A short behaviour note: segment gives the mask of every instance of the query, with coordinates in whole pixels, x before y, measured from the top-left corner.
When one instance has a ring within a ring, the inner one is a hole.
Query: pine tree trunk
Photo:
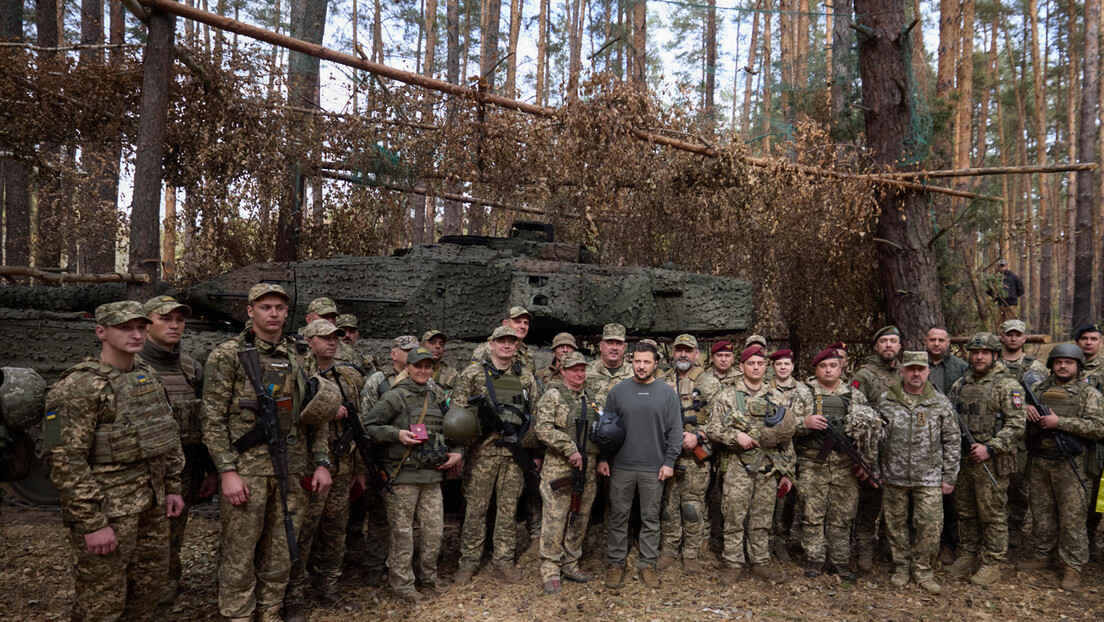
[[[848,107],[852,97],[855,72],[854,50],[855,46],[855,32],[850,26],[850,20],[845,17],[851,15],[853,11],[852,0],[833,0],[833,9],[840,17],[833,20],[832,35],[832,79],[831,83],[832,119],[837,123],[848,121],[851,115]]]
[[[64,196],[61,190],[61,181],[57,172],[44,167],[39,167],[35,179],[37,194],[35,214],[35,230],[34,265],[40,267],[60,267],[61,257],[61,232],[65,230],[60,221],[71,211],[63,206]],[[37,45],[42,48],[53,48],[58,46],[58,0],[37,0],[36,5],[36,19]],[[61,146],[55,143],[47,143],[40,146],[42,156],[49,162],[60,163],[62,159]],[[48,63],[58,55],[55,51],[40,51],[39,56],[40,64]]]
[[[949,93],[954,90],[959,56],[960,45],[962,40],[960,24],[962,15],[961,10],[962,0],[940,0],[939,47],[936,95],[946,101]]]
[[[516,98],[518,94],[516,81],[518,61],[517,51],[524,6],[523,0],[511,0],[510,26],[508,44],[507,75],[504,96],[511,98]]]
[[[632,72],[632,82],[641,91],[647,91],[647,66],[646,61],[647,33],[646,29],[647,13],[646,0],[634,0],[632,7],[632,61],[633,65]]]
[[[1078,327],[1087,324],[1092,317],[1093,285],[1093,220],[1095,197],[1092,171],[1077,172],[1076,189],[1076,226],[1073,232],[1074,241],[1073,302],[1071,326]],[[1084,23],[1083,76],[1079,112],[1079,129],[1077,139],[1077,160],[1081,162],[1096,162],[1096,148],[1099,132],[1096,122],[1099,103],[1100,58],[1099,53],[1100,21],[1100,0],[1084,0]]]
[[[538,19],[537,60],[536,79],[535,88],[537,105],[546,105],[545,96],[545,88],[548,70],[547,55],[549,24],[549,8],[550,0],[540,0],[540,6]]]
[[[580,19],[582,0],[565,0],[565,16],[567,20],[568,52],[568,68],[567,99],[576,99],[578,95],[579,74],[581,67],[581,42]]]
[[[1078,147],[1078,114],[1076,108],[1080,98],[1080,86],[1077,79],[1079,60],[1076,55],[1074,36],[1081,30],[1079,6],[1071,0],[1066,2],[1067,29],[1065,33],[1066,45],[1062,52],[1065,57],[1064,64],[1066,68],[1066,134],[1065,138],[1068,162],[1076,162]],[[1061,320],[1063,326],[1071,326],[1073,313],[1075,258],[1075,231],[1077,224],[1077,174],[1071,171],[1067,176],[1067,191],[1063,217],[1064,235],[1061,247],[1063,258],[1060,271],[1061,279]]]
[[[1038,241],[1041,248],[1039,266],[1038,295],[1039,299],[1037,331],[1050,334],[1052,328],[1051,320],[1053,281],[1053,265],[1052,218],[1053,204],[1050,191],[1051,187],[1045,175],[1039,175],[1038,188],[1039,199],[1038,204],[1039,223],[1037,229],[1039,234]],[[1041,59],[1037,0],[1028,0],[1027,6],[1031,44],[1030,49],[1034,86],[1033,90],[1035,145],[1035,164],[1044,165],[1048,161],[1046,131],[1047,127],[1047,111],[1044,93],[1045,73]]]
[[[501,0],[482,0],[480,39],[480,74],[486,81],[488,91],[494,92],[496,66],[498,62],[498,40],[500,21]]]
[[[164,208],[162,258],[162,266],[165,280],[169,280],[173,277],[175,266],[175,258],[178,222],[177,217],[176,189],[166,183],[164,190]]]
[[[749,46],[749,56],[744,71],[745,79],[741,118],[741,127],[746,139],[750,131],[750,115],[755,63],[759,45],[759,37],[760,9],[763,0],[755,0],[755,11],[752,15],[752,31]]]
[[[716,0],[707,0],[706,39],[705,62],[705,74],[704,95],[705,99],[704,112],[707,127],[712,128],[715,121],[716,111],[714,101],[716,80],[717,46]]]
[[[446,0],[447,59],[447,80],[451,83],[458,84],[460,80],[460,8],[458,0]],[[457,235],[461,233],[462,215],[462,205],[456,201],[444,201],[443,230],[444,235]],[[452,123],[456,110],[456,101],[450,101],[447,113],[448,117],[447,123]],[[454,185],[451,190],[455,192],[460,189]]]
[[[30,178],[28,169],[25,163],[13,158],[0,158],[0,197],[4,219],[4,256],[6,265],[19,266],[29,266],[31,257],[30,240],[31,211],[30,198]],[[0,0],[0,40],[16,42],[23,40],[23,0]],[[11,50],[10,54],[14,58],[26,53],[19,50]],[[6,146],[0,143],[0,151],[6,151]]]
[[[765,7],[763,35],[763,53],[760,71],[762,100],[761,109],[763,122],[762,131],[763,138],[762,143],[764,152],[769,154],[771,150],[772,114],[773,93],[772,88],[773,83],[771,70],[772,32],[771,26],[772,18],[772,8],[773,4],[771,0],[766,0]]]

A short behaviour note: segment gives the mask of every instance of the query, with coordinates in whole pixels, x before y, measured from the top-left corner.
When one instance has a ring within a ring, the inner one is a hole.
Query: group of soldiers
[[[705,356],[693,335],[679,335],[661,366],[655,342],[643,338],[634,349],[652,356],[631,357],[624,326],[607,324],[590,363],[567,332],[554,337],[552,364],[537,371],[535,348],[524,343],[533,315],[513,306],[461,371],[443,360],[448,336],[438,330],[393,339],[388,366],[356,353],[357,322],[325,297],[311,302],[302,329],[286,333],[290,298],[279,284],[259,283],[248,292],[246,331],[214,348],[203,367],[180,348],[190,308],[168,296],[102,305],[94,314],[101,355],[69,370],[48,394],[43,440],[75,556],[74,619],[144,619],[173,606],[181,585],[181,550],[189,509],[199,499],[218,494],[221,531],[218,554],[218,612],[230,620],[306,620],[312,602],[327,607],[360,608],[336,589],[347,548],[360,552],[371,584],[386,578],[398,599],[417,605],[473,579],[482,559],[493,497],[492,576],[508,584],[523,580],[515,556],[519,499],[539,558],[544,592],[559,593],[563,580],[584,583],[594,579],[579,565],[592,507],[620,462],[607,430],[620,426],[622,435],[648,432],[609,395],[620,383],[662,381],[678,395],[671,429],[657,431],[682,442],[660,471],[659,536],[640,534],[640,579],[652,588],[666,572],[702,573],[701,557],[711,532],[711,491],[719,491],[723,538],[721,583],[734,584],[747,574],[775,584],[785,578],[771,556],[788,562],[790,545],[799,541],[808,578],[831,572],[849,581],[872,569],[879,538],[888,546],[897,588],[913,580],[929,593],[941,592],[933,572],[937,562],[983,586],[998,581],[1011,529],[1021,529],[1027,505],[1033,516],[1034,553],[1020,569],[1063,568],[1062,588],[1076,591],[1100,515],[1093,514],[1104,458],[1104,367],[1100,326],[1086,326],[1052,350],[1045,364],[1024,354],[1024,322],[1005,321],[1000,336],[979,332],[967,344],[968,362],[950,354],[947,330],[933,326],[921,351],[902,351],[900,332],[890,325],[874,335],[874,354],[848,378],[847,346],[836,342],[812,357],[812,375],[801,381],[791,350],[768,351],[766,340],[753,334],[742,347],[717,341]],[[462,477],[463,516],[458,570],[448,582],[437,571],[444,524],[442,481]],[[609,589],[622,583],[625,539],[610,528]],[[623,522],[629,510],[614,503],[613,514]]]

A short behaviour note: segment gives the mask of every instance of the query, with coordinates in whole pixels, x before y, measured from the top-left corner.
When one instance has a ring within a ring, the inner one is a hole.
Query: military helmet
[[[1070,343],[1059,343],[1050,352],[1047,359],[1047,367],[1053,370],[1053,361],[1058,358],[1067,358],[1076,360],[1079,365],[1079,369],[1083,369],[1086,364],[1083,352],[1076,344]]]
[[[456,404],[452,404],[442,420],[442,431],[447,441],[454,444],[461,444],[466,443],[479,434],[480,427],[477,416],[467,409]]]
[[[604,413],[594,425],[591,435],[592,440],[605,452],[613,452],[620,448],[625,439],[626,431],[620,417],[617,413]]]
[[[12,430],[24,430],[39,420],[44,415],[46,382],[34,369],[18,367],[2,367],[0,371],[0,411],[4,425]]]
[[[306,424],[316,426],[325,424],[333,420],[342,404],[340,389],[334,381],[315,374],[308,381],[308,392],[309,400],[300,412],[300,421]]]
[[[979,332],[972,337],[965,347],[966,351],[977,350],[988,350],[996,352],[1002,351],[1003,347],[999,339],[993,334],[989,332]]]

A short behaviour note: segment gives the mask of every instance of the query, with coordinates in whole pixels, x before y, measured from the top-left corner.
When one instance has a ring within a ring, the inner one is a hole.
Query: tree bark
[[[148,34],[143,63],[143,76],[134,175],[133,203],[131,209],[130,254],[129,260],[130,272],[150,275],[150,282],[143,284],[128,284],[128,297],[137,300],[145,300],[152,296],[160,279],[159,218],[167,117],[170,85],[172,81],[175,17],[157,9],[151,9],[148,24]]]
[[[833,18],[831,61],[832,70],[830,91],[832,104],[832,118],[836,124],[846,122],[850,117],[849,104],[852,97],[855,74],[855,60],[854,56],[855,40],[855,33],[850,24],[850,20],[842,17],[852,14],[852,0],[833,0],[833,10],[839,17]]]
[[[516,98],[518,94],[516,83],[516,79],[518,60],[517,49],[523,15],[523,0],[511,0],[510,26],[508,38],[508,48],[507,73],[504,96]]]
[[[918,348],[928,328],[943,321],[935,254],[930,244],[932,228],[924,196],[916,191],[884,189],[879,198],[881,210],[877,226],[881,281],[887,318],[902,330],[902,343]],[[859,66],[861,76],[867,146],[873,160],[884,168],[895,168],[903,153],[904,140],[910,130],[911,100],[899,85],[907,84],[907,59],[902,52],[902,36],[905,26],[904,4],[898,0],[854,0],[855,22],[871,34],[859,37]]]
[[[480,36],[480,76],[486,80],[487,91],[494,92],[494,74],[497,70],[496,65],[498,61],[498,40],[500,21],[501,0],[482,0]]]
[[[37,190],[35,217],[36,242],[34,247],[35,265],[41,267],[60,267],[61,255],[61,233],[64,229],[60,221],[70,210],[62,208],[63,197],[60,176],[55,172],[39,166],[35,179]],[[45,50],[38,53],[40,64],[48,63],[57,56],[57,52],[50,49],[58,46],[58,0],[36,0],[36,19],[37,45]],[[40,145],[42,156],[49,161],[58,162],[62,161],[62,151],[60,145],[53,143]]]
[[[940,0],[939,45],[936,94],[940,98],[946,100],[949,93],[954,90],[959,56],[959,47],[962,41],[960,25],[962,16],[961,12],[962,0]]]
[[[1038,179],[1038,230],[1041,259],[1039,263],[1038,298],[1039,302],[1037,330],[1044,333],[1051,333],[1051,299],[1053,279],[1053,253],[1051,213],[1053,209],[1049,181],[1041,174]],[[1045,75],[1040,49],[1037,0],[1028,0],[1027,7],[1031,38],[1031,56],[1034,86],[1033,91],[1036,165],[1044,165],[1048,159],[1046,134],[1047,128],[1047,111],[1044,91]]]
[[[1073,233],[1075,246],[1072,323],[1075,328],[1089,323],[1092,316],[1093,292],[1093,233],[1094,181],[1092,171],[1077,172],[1076,197],[1076,227]],[[1084,18],[1085,30],[1083,56],[1083,76],[1079,114],[1079,127],[1077,139],[1077,155],[1080,162],[1095,161],[1099,130],[1096,121],[1098,108],[1100,63],[1099,52],[1100,22],[1100,0],[1084,0]]]
[[[549,26],[549,8],[550,0],[540,0],[540,4],[538,20],[537,53],[537,65],[535,81],[535,100],[538,105],[547,105],[545,94],[548,69],[547,54]]]
[[[460,78],[460,8],[458,0],[446,0],[447,59],[446,78],[450,83],[459,84]],[[462,215],[462,204],[452,200],[444,201],[443,228],[444,235],[457,235],[461,233]],[[447,124],[453,120],[456,109],[455,99],[449,102]],[[453,186],[454,191],[459,189]]]
[[[29,173],[25,162],[12,158],[0,158],[0,199],[3,203],[4,227],[4,258],[7,265],[27,266],[30,262],[30,202]],[[1,0],[0,5],[0,40],[15,41],[23,41],[22,23],[23,0]],[[26,53],[20,50],[11,50],[12,55],[20,55]],[[5,150],[4,145],[0,143],[0,150]]]
[[[769,155],[771,149],[772,117],[772,105],[773,101],[772,84],[772,30],[771,29],[773,0],[766,0],[765,7],[763,34],[763,51],[760,70],[762,101],[761,109],[763,122],[762,131],[762,142],[764,153]]]
[[[760,8],[763,0],[755,0],[755,10],[752,15],[752,31],[749,46],[749,54],[746,66],[743,70],[745,75],[744,90],[741,118],[741,127],[746,139],[750,131],[749,127],[754,70],[759,43],[759,39]]]
[[[578,95],[579,74],[581,67],[581,44],[580,17],[582,0],[565,0],[565,14],[567,21],[568,51],[568,70],[567,91],[566,95],[568,99],[576,99]]]
[[[704,100],[705,98],[704,113],[706,125],[711,130],[714,124],[716,112],[714,100],[716,84],[717,45],[716,0],[707,0],[706,33]]]
[[[647,91],[647,68],[646,61],[647,33],[646,29],[647,13],[646,0],[634,0],[632,7],[632,82],[638,90]]]
[[[176,189],[170,185],[166,184],[164,190],[164,209],[162,259],[162,266],[165,279],[171,279],[174,275],[177,234],[177,212]],[[216,36],[216,41],[220,40]]]

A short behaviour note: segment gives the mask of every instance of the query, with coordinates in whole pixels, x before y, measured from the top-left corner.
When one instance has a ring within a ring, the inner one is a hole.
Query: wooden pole
[[[143,273],[112,273],[90,274],[77,274],[52,272],[24,266],[0,266],[0,276],[10,281],[12,276],[25,276],[38,279],[50,283],[74,283],[78,282],[91,283],[150,283],[150,275]]]
[[[1010,166],[986,167],[942,170],[871,174],[866,177],[879,178],[908,179],[961,177],[1033,173],[1054,173],[1088,171],[1093,171],[1097,168],[1097,164],[1093,162],[1088,163]]]

